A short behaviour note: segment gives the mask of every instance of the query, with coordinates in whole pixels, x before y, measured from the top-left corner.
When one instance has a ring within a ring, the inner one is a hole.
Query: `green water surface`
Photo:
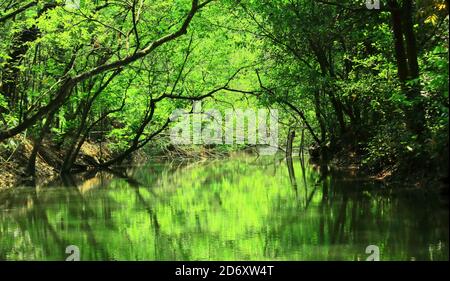
[[[448,260],[449,229],[448,220],[448,204],[438,193],[405,186],[389,186],[340,172],[319,173],[309,164],[302,165],[298,158],[294,159],[294,175],[289,176],[285,160],[270,157],[241,156],[232,158],[185,163],[157,161],[114,174],[104,172],[54,183],[47,187],[23,187],[0,191],[0,260],[63,260],[68,256],[65,252],[67,246],[76,245],[80,250],[81,260],[321,260],[364,260],[369,256],[365,252],[366,246],[375,245],[380,249],[381,260]]]

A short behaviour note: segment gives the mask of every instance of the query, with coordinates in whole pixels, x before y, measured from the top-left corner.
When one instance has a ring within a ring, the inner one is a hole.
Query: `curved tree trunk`
[[[48,115],[46,120],[37,139],[34,139],[34,143],[33,148],[26,167],[25,172],[27,176],[31,176],[34,179],[36,172],[36,161],[37,155],[41,147],[43,139],[45,138],[45,136],[48,132],[53,121],[53,119],[55,112],[53,112]]]

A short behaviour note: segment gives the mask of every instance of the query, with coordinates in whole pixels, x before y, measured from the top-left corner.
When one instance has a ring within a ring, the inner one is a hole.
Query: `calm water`
[[[387,188],[379,184],[347,175],[331,172],[323,177],[308,164],[301,166],[299,159],[294,159],[295,175],[289,175],[285,162],[271,158],[257,159],[251,156],[185,164],[157,162],[125,171],[128,176],[103,173],[93,175],[88,179],[66,179],[49,187],[33,188],[21,188],[0,192],[0,260],[64,260],[68,255],[64,253],[67,246],[74,245],[79,247],[82,260],[366,260],[365,248],[369,245],[377,245],[381,252],[381,260],[448,260],[449,229],[448,220],[448,205],[438,194],[407,188]]]

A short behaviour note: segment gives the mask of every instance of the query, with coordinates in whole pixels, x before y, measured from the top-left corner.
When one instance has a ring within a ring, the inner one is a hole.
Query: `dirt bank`
[[[2,143],[0,147],[0,189],[3,189],[21,185],[28,179],[25,174],[25,169],[33,147],[31,140],[22,136],[18,136],[8,140],[6,143]],[[36,159],[36,185],[44,185],[57,177],[64,158],[64,152],[54,144],[47,141],[44,141]],[[85,142],[82,147],[78,158],[75,164],[75,168],[81,170],[85,170],[92,167],[102,159],[109,158],[111,153],[105,146],[89,142]]]

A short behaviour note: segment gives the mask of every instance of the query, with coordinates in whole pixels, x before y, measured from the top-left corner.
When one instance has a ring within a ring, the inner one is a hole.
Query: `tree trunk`
[[[408,74],[407,64],[406,53],[404,45],[403,33],[402,22],[402,13],[401,9],[396,0],[390,0],[389,3],[391,11],[391,15],[393,31],[394,35],[395,53],[397,62],[397,71],[400,82],[403,84],[406,82]]]
[[[314,92],[314,97],[315,113],[317,121],[319,122],[320,132],[320,143],[325,143],[327,131],[326,130],[325,122],[324,121],[321,114],[321,109],[322,111],[320,100],[320,92],[319,90]]]
[[[286,158],[288,169],[290,180],[293,187],[296,188],[297,186],[294,169],[292,155],[293,146],[293,142],[295,138],[295,131],[293,130],[289,132],[287,141],[286,154]]]
[[[404,13],[404,31],[406,46],[406,52],[408,63],[409,72],[408,79],[416,79],[417,81],[407,88],[407,97],[413,102],[413,106],[408,111],[408,126],[412,132],[420,136],[422,135],[425,127],[425,115],[423,103],[420,99],[420,86],[419,75],[418,54],[416,38],[414,33],[413,12],[413,5],[412,0],[405,0],[403,5]]]
[[[26,175],[31,177],[34,178],[36,173],[36,161],[37,155],[41,147],[43,139],[48,132],[52,123],[55,111],[51,113],[49,113],[45,122],[37,139],[34,140],[34,145],[25,170]]]

